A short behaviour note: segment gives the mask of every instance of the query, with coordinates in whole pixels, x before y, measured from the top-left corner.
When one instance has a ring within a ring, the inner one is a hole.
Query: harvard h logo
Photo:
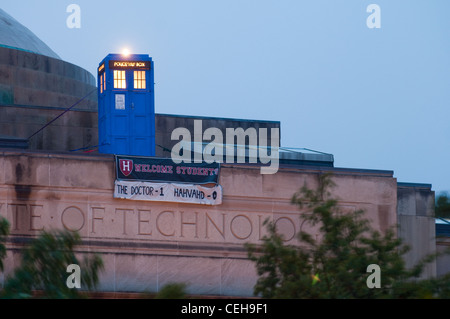
[[[133,169],[133,162],[134,161],[130,160],[119,159],[119,164],[120,170],[124,176],[125,174],[126,178],[128,176],[132,173]]]

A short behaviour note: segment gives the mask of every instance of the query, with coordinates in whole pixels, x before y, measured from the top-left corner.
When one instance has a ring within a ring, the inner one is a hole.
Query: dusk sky
[[[83,67],[95,75],[99,63],[108,53],[120,53],[126,46],[132,53],[149,54],[155,62],[155,107],[157,113],[281,121],[281,146],[307,148],[333,154],[336,167],[391,170],[399,182],[429,183],[437,193],[450,190],[450,1],[446,0],[310,0],[306,1],[294,0],[177,0],[159,1],[137,0],[122,1],[90,0],[19,0],[3,2],[1,8],[37,35],[64,60]],[[70,4],[77,4],[81,9],[81,28],[68,28],[66,21],[70,14],[65,11]],[[368,28],[367,18],[372,14],[366,10],[370,4],[377,4],[381,10],[380,28]]]

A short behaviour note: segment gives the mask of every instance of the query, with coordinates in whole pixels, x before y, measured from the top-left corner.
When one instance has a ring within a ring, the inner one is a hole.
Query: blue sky
[[[399,182],[431,183],[435,192],[450,191],[450,1],[444,0],[369,0],[257,0],[171,0],[163,1],[131,0],[127,1],[85,0],[19,0],[3,3],[1,7],[38,36],[66,61],[79,65],[94,74],[99,62],[109,53],[120,53],[125,46],[135,53],[148,53],[155,61],[156,113],[163,113],[281,121],[281,146],[308,148],[334,154],[336,167],[392,170]],[[81,29],[71,29],[66,26],[67,6],[73,3],[81,7]],[[381,29],[369,29],[366,24],[368,5],[373,3],[381,7]]]

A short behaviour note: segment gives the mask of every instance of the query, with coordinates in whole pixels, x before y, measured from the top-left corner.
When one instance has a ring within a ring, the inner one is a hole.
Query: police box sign
[[[115,61],[111,60],[110,62],[109,60],[109,69],[117,69],[121,70],[132,69],[145,70],[149,70],[151,66],[150,61]]]
[[[116,180],[123,180],[145,181],[162,182],[169,182],[195,184],[206,184],[213,183],[217,185],[220,168],[220,164],[215,162],[210,164],[206,163],[184,163],[176,164],[169,158],[143,157],[135,157],[116,155]]]
[[[216,185],[212,187],[206,187],[198,185],[155,182],[135,181],[123,181],[115,180],[114,198],[134,200],[172,202],[187,203],[209,205],[220,205],[222,202],[222,189],[220,185]]]

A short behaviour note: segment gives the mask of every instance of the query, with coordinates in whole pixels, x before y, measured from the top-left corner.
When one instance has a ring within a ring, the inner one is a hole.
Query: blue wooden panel
[[[119,115],[115,114],[113,117],[112,130],[111,134],[113,135],[111,136],[129,136],[129,119],[127,114]]]
[[[139,156],[146,156],[144,155],[148,153],[148,150],[150,147],[149,139],[147,138],[140,138],[136,137],[132,142],[132,146],[133,148],[132,152],[137,154]]]
[[[129,148],[128,150],[129,143],[129,139],[126,137],[114,137],[114,141],[113,142],[114,146],[115,154],[120,154],[129,155]]]
[[[148,123],[147,122],[151,120],[146,116],[135,116],[133,120],[133,126],[132,128],[133,132],[133,136],[140,137],[149,136],[149,134],[150,128]]]

